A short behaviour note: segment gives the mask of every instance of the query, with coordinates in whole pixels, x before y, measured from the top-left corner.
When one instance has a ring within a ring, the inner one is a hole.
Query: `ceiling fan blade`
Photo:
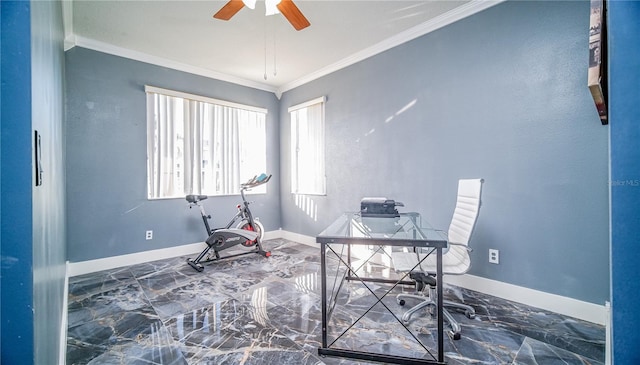
[[[244,7],[244,4],[242,0],[229,0],[213,17],[217,19],[224,20],[228,20]]]
[[[277,6],[278,9],[292,25],[298,31],[308,27],[310,23],[295,4],[294,4],[292,0],[282,0]]]

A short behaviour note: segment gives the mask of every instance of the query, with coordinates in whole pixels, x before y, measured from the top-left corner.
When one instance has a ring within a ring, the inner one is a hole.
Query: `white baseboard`
[[[486,294],[531,306],[605,326],[607,316],[605,306],[582,301],[575,299],[532,289],[477,276],[467,274],[460,276],[447,276],[446,281],[447,283]]]
[[[281,236],[277,238],[281,238],[300,243],[310,246],[317,247],[321,247],[316,242],[316,241],[315,237],[308,236],[292,232],[281,230],[279,231]]]
[[[282,230],[278,230],[274,231],[266,231],[264,234],[263,240],[269,240],[273,239],[282,238]]]
[[[501,282],[467,274],[460,276],[447,276],[447,283],[486,294],[539,308],[593,323],[608,326],[607,319],[607,310],[605,306],[582,301],[571,298]],[[286,231],[282,231],[282,238],[313,246],[318,247],[314,237],[304,235]]]
[[[505,299],[579,319],[602,325],[607,325],[607,310],[605,306],[595,304],[502,282],[467,274],[460,276],[447,276],[447,283]],[[203,242],[119,256],[68,264],[68,273],[69,277],[157,260],[198,253],[203,249]],[[265,239],[271,239],[282,238],[315,247],[319,247],[314,237],[283,230],[265,232]]]
[[[65,268],[65,277],[63,293],[63,300],[61,320],[60,331],[59,357],[58,362],[59,365],[66,365],[67,338],[68,316],[68,299],[69,291],[68,293],[69,281],[69,261],[66,261]]]
[[[113,269],[121,267],[139,264],[152,261],[182,256],[187,256],[200,253],[206,247],[204,241],[190,244],[129,254],[79,262],[68,263],[68,276],[72,277],[100,271]],[[264,240],[282,238],[282,230],[275,231],[267,231],[264,236]]]
[[[608,300],[605,304],[606,316],[607,316],[606,320],[605,343],[605,365],[612,365],[612,357],[611,346],[612,342],[611,323],[612,318],[611,317],[611,308],[610,303]]]
[[[85,274],[127,266],[153,261],[198,253],[204,249],[204,241],[196,243],[178,246],[135,253],[86,261],[69,263],[69,277],[72,277]]]

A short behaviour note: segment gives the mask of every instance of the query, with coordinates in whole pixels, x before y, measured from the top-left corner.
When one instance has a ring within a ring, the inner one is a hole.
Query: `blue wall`
[[[59,357],[61,321],[63,312],[66,252],[64,195],[63,78],[62,16],[60,2],[2,1],[2,200],[2,324],[2,357],[0,362],[4,364],[41,364],[56,363]],[[38,130],[42,136],[44,181],[42,186],[33,187],[33,130]]]
[[[640,364],[640,334],[637,329],[637,324],[640,320],[638,305],[640,301],[639,263],[640,211],[640,158],[640,1],[609,1],[609,21],[610,99],[611,217],[611,283],[613,343],[613,358],[616,364]]]
[[[404,202],[407,210],[422,212],[436,227],[447,227],[454,209],[457,179],[484,177],[483,204],[473,242],[471,274],[602,305],[609,298],[608,263],[608,128],[601,125],[587,87],[589,2],[513,2],[503,3],[366,60],[285,93],[281,102],[282,229],[314,236],[344,210],[357,210],[362,196],[385,196]],[[287,107],[326,94],[327,196],[294,197],[290,192],[289,125]],[[488,248],[500,249],[500,265],[488,264]],[[317,208],[317,215],[306,213],[308,204]]]
[[[66,84],[68,114],[66,131],[67,145],[67,183],[68,257],[71,262],[103,258],[205,241],[206,235],[199,213],[189,209],[185,199],[147,200],[146,147],[146,97],[143,86],[149,85],[191,93],[244,104],[267,108],[267,171],[275,176],[268,185],[266,195],[252,195],[252,210],[268,231],[280,228],[279,160],[278,101],[274,94],[98,52],[76,47],[66,52]],[[239,196],[209,198],[204,204],[208,213],[213,215],[213,227],[224,226],[235,213]],[[153,240],[145,241],[145,230],[154,230]]]
[[[16,364],[32,362],[34,332],[32,306],[33,301],[32,252],[32,174],[31,141],[32,137],[31,118],[31,75],[30,2],[18,2],[0,1],[2,26],[1,37],[2,57],[1,68],[2,106],[1,155],[2,160],[1,193],[2,197],[1,220],[2,228],[1,267],[1,360],[1,364]]]

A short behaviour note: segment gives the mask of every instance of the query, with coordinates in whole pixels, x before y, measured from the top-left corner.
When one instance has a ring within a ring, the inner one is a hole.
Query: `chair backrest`
[[[481,196],[483,179],[460,179],[458,185],[457,202],[449,229],[448,234],[449,242],[459,244],[468,245],[476,223],[481,203]]]

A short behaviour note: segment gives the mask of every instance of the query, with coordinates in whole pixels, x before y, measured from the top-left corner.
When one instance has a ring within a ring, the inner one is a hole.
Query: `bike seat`
[[[195,203],[199,201],[205,200],[207,199],[207,195],[188,195],[184,198],[190,203]]]

